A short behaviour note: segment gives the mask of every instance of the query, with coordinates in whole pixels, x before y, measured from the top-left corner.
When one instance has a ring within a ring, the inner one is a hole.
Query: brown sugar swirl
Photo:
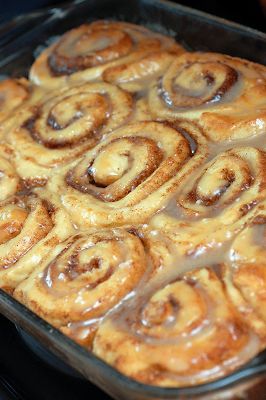
[[[129,116],[132,110],[132,101],[131,96],[113,85],[102,83],[92,83],[67,88],[52,93],[39,100],[27,107],[23,108],[8,121],[8,126],[6,130],[6,139],[16,150],[15,164],[20,175],[24,179],[29,181],[38,178],[46,179],[51,173],[52,169],[68,163],[96,145],[103,135],[120,126]]]
[[[19,194],[8,199],[0,203],[0,287],[11,293],[17,285],[30,274],[52,247],[70,235],[73,229],[71,224],[67,215],[56,202],[56,196],[50,193],[42,194]]]
[[[191,108],[200,106],[204,104],[213,103],[221,101],[226,92],[231,89],[238,79],[238,75],[235,69],[222,63],[206,62],[197,62],[181,65],[176,74],[176,69],[178,61],[177,61],[168,68],[167,75],[162,78],[161,87],[161,96],[168,105],[176,109],[181,108]]]
[[[245,208],[249,205],[252,209],[252,201],[258,197],[257,202],[262,198],[266,188],[266,177],[264,170],[266,163],[266,157],[265,152],[249,147],[240,147],[219,154],[205,166],[201,172],[197,176],[193,177],[179,197],[178,202],[185,214],[199,216],[203,217],[205,215],[218,214],[226,208],[229,208],[242,194],[246,204],[240,201],[238,207],[238,217],[245,213]],[[247,201],[249,196],[251,197],[250,203]]]
[[[117,138],[110,142],[106,145],[101,147],[101,151],[97,155],[89,164],[85,173],[81,173],[80,165],[76,168],[68,173],[66,177],[67,183],[74,188],[84,193],[88,193],[101,200],[107,202],[113,202],[121,199],[131,192],[132,188],[136,187],[146,180],[159,166],[163,159],[163,152],[152,139],[145,137],[131,137]],[[111,165],[113,173],[109,174],[108,168],[117,152],[120,156],[120,159],[116,165]],[[145,161],[144,165],[139,163],[139,156],[141,152]],[[132,170],[136,171],[132,177]]]
[[[152,234],[153,239],[157,242],[155,231],[162,233],[177,245],[179,254],[195,256],[203,255],[207,252],[219,248],[231,240],[254,214],[258,206],[265,199],[266,181],[265,167],[266,157],[264,152],[252,147],[240,147],[219,154],[205,165],[187,181],[176,198],[165,211],[154,216],[148,229]]]
[[[132,40],[126,31],[112,29],[116,26],[119,28],[119,24],[108,24],[104,22],[90,24],[85,24],[66,33],[55,46],[53,51],[48,58],[48,64],[51,71],[55,76],[66,75],[70,75],[75,72],[106,63],[113,60],[124,56],[128,54],[132,46]]]
[[[77,164],[72,168],[66,171],[65,175],[55,176],[50,185],[60,193],[63,204],[71,215],[76,224],[80,226],[99,226],[133,224],[145,221],[149,216],[160,208],[180,185],[181,180],[204,161],[207,151],[205,139],[201,131],[196,125],[184,122],[174,125],[156,122],[141,122],[128,125],[115,131],[91,151]]]
[[[122,314],[113,314],[110,318],[106,318],[100,326],[93,343],[93,351],[97,355],[126,375],[143,383],[162,386],[192,386],[219,378],[229,373],[244,364],[256,354],[260,348],[259,340],[242,321],[227,297],[221,282],[212,270],[208,268],[201,268],[193,271],[168,283],[147,296],[142,296],[137,306],[127,307]]]
[[[87,21],[83,23],[64,33],[38,56],[29,71],[29,79],[7,79],[0,82],[0,288],[63,334],[113,367],[136,383],[171,388],[185,388],[215,381],[244,367],[266,348],[266,100],[266,66],[219,53],[186,51],[171,37],[131,23],[115,21]]]
[[[15,296],[30,308],[74,339],[83,344],[89,345],[103,316],[133,290],[147,270],[146,256],[141,242],[138,237],[121,229],[107,229],[95,231],[85,231],[71,237],[66,241],[54,248],[48,259],[43,262],[33,274],[16,289]]]
[[[175,59],[157,81],[152,85],[149,95],[149,104],[151,112],[159,118],[172,120],[177,118],[196,119],[204,129],[208,137],[213,141],[236,140],[258,135],[266,132],[266,105],[265,101],[266,87],[266,67],[236,58],[214,53],[186,53]]]
[[[37,58],[30,71],[30,78],[36,84],[50,87],[62,85],[70,81],[84,80],[88,81],[103,78],[105,81],[118,84],[128,90],[139,90],[142,82],[157,76],[165,70],[175,55],[184,52],[183,48],[171,38],[151,31],[143,27],[124,22],[106,21],[97,21],[90,24],[84,24],[65,33],[58,42],[48,48]]]

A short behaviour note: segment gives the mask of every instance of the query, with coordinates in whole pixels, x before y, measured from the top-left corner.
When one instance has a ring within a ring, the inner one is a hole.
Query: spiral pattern
[[[262,66],[236,58],[213,53],[187,53],[175,59],[166,71],[150,90],[149,99],[150,108],[154,115],[163,119],[172,119],[181,118],[196,119],[204,129],[210,139],[218,142],[230,139],[241,139],[257,135],[266,131],[266,105],[265,101],[266,87],[266,68]]]
[[[0,203],[0,287],[11,293],[16,286],[30,274],[43,258],[51,249],[55,245],[70,235],[73,230],[73,228],[66,213],[60,207],[56,201],[55,195],[46,193],[46,195],[40,194],[19,195]]]
[[[80,226],[101,226],[131,224],[143,222],[163,205],[180,184],[181,179],[203,162],[207,151],[204,137],[196,125],[184,121],[172,126],[166,123],[150,122],[140,122],[118,129],[87,154],[75,167],[67,171],[64,176],[60,175],[51,180],[50,186],[61,194],[62,202],[70,214],[74,222]]]
[[[173,50],[170,52],[164,51],[148,53],[148,54],[130,63],[126,63],[113,67],[107,68],[103,73],[102,77],[104,81],[115,84],[124,89],[130,92],[137,92],[143,90],[151,85],[152,81],[160,76],[167,68],[175,58],[175,54],[179,54],[184,52],[175,44],[176,50],[173,45]]]
[[[265,172],[266,160],[266,156],[264,152],[254,148],[248,147],[241,147],[218,154],[212,161],[210,161],[199,174],[194,176],[178,199],[179,206],[183,208],[184,212],[189,215],[204,216],[210,216],[223,212],[222,218],[225,222],[227,214],[231,221],[232,208],[236,214],[232,219],[236,220],[242,216],[262,198],[265,192],[266,186],[266,176]],[[239,197],[240,201],[236,202]]]
[[[107,318],[100,326],[93,343],[93,350],[95,354],[117,368],[121,372],[144,383],[165,386],[179,386],[194,385],[215,379],[224,375],[246,362],[258,351],[258,341],[243,324],[227,298],[222,285],[218,278],[210,269],[202,268],[191,272],[168,284],[140,301],[140,305],[134,309],[128,308],[120,318]]]
[[[176,202],[172,210],[166,211],[153,217],[147,234],[156,244],[157,240],[154,230],[161,232],[172,242],[178,245],[178,252],[183,255],[192,255],[196,257],[205,255],[208,251],[219,248],[231,239],[255,213],[258,206],[265,197],[266,181],[265,168],[266,156],[264,152],[250,147],[241,147],[219,154],[188,181],[177,197]]]
[[[170,387],[193,386],[218,379],[242,366],[266,347],[266,311],[265,235],[266,211],[266,155],[264,139],[266,131],[266,66],[216,53],[188,53],[171,38],[127,22],[98,21],[84,24],[67,32],[37,58],[30,71],[30,83],[25,79],[9,79],[0,83],[0,287],[60,331],[128,376],[146,384]]]
[[[130,95],[111,85],[103,83],[91,83],[68,88],[52,94],[43,101],[38,101],[33,105],[20,110],[19,114],[13,116],[13,127],[8,126],[6,138],[16,150],[15,164],[21,177],[26,181],[45,180],[51,173],[51,169],[68,163],[95,145],[100,140],[102,136],[122,124],[130,115],[132,108],[132,100]]]
[[[232,301],[248,323],[259,335],[265,344],[266,338],[266,314],[265,310],[266,300],[266,294],[265,246],[266,203],[262,202],[258,208],[254,217],[236,237],[233,242],[229,250],[223,270],[224,279],[228,293]]]
[[[143,27],[128,23],[120,22],[97,21],[90,24],[84,24],[64,34],[60,40],[42,53],[32,66],[30,73],[31,80],[36,84],[51,87],[65,84],[67,81],[92,80],[103,77],[105,81],[118,84],[127,90],[135,91],[142,87],[144,82],[157,76],[165,70],[175,55],[185,51],[172,39],[163,35],[155,33]]]
[[[29,85],[27,80],[23,78],[19,79],[7,79],[0,82],[0,122],[7,118],[11,113],[29,97]]]
[[[95,330],[95,326],[104,315],[134,289],[147,269],[146,256],[140,240],[135,236],[121,229],[110,229],[108,230],[84,232],[71,237],[65,242],[55,248],[48,259],[32,274],[30,278],[21,284],[15,291],[15,297],[24,302],[27,306],[36,311],[47,320],[81,342],[82,335],[87,344],[92,340],[91,336]]]

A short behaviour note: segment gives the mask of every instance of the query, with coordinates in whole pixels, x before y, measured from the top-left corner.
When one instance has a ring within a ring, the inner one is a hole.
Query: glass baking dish
[[[154,30],[169,34],[174,37],[187,48],[192,50],[215,51],[245,58],[261,63],[266,65],[266,35],[255,30],[182,6],[163,0],[84,0],[77,0],[62,6],[19,17],[8,23],[0,26],[0,79],[9,76],[16,77],[27,76],[28,70],[34,59],[39,52],[55,38],[67,30],[84,22],[99,19],[110,19],[123,20],[144,25]],[[240,370],[229,376],[211,383],[188,388],[162,388],[141,384],[126,377],[71,340],[5,293],[0,290],[0,312],[31,335],[49,350],[53,352],[87,379],[94,383],[114,398],[119,400],[174,399],[199,399],[210,400],[235,398],[238,393],[248,390],[266,377],[266,352],[259,355],[250,363]]]

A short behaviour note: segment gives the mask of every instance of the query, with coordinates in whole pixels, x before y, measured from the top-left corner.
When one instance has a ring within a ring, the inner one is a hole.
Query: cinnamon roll
[[[0,82],[0,287],[56,328],[128,376],[146,384],[169,387],[193,386],[218,379],[241,367],[266,347],[266,288],[265,255],[266,193],[266,153],[263,141],[266,133],[266,67],[241,59],[214,53],[188,53],[171,38],[127,22],[98,21],[84,24],[67,32],[37,58],[30,71],[30,81],[19,79]]]
[[[126,296],[130,294],[147,270],[147,262],[143,247],[138,237],[121,229],[107,229],[100,231],[87,231],[73,235],[68,240],[54,248],[49,258],[44,261],[27,280],[17,287],[14,296],[31,309],[80,343],[89,345],[102,317]]]
[[[174,119],[178,118],[195,119],[199,122],[210,139],[216,142],[232,139],[241,139],[254,136],[266,132],[266,68],[261,65],[224,55],[212,53],[187,53],[175,59],[175,60],[157,82],[152,86],[149,96],[150,108],[155,116],[164,119]]]
[[[7,79],[0,82],[0,122],[7,118],[11,113],[29,97],[29,82],[24,78],[19,79]]]
[[[250,147],[240,147],[222,153],[218,155],[188,180],[171,204],[161,213],[153,217],[148,228],[148,235],[157,247],[156,242],[161,242],[161,234],[177,245],[178,254],[196,257],[205,256],[207,252],[222,250],[233,237],[254,215],[259,204],[266,198],[266,175],[265,171],[266,155],[263,151]]]
[[[55,176],[50,183],[51,190],[60,192],[62,202],[76,224],[80,227],[103,226],[118,226],[128,224],[136,224],[144,222],[156,211],[163,206],[187,175],[193,171],[203,163],[207,155],[206,141],[200,129],[194,124],[187,122],[172,124],[149,121],[130,124],[115,131],[97,146],[86,154],[81,161],[63,174]]]
[[[73,228],[68,216],[58,203],[55,195],[47,192],[46,194],[37,191],[35,194],[18,194],[5,200],[0,202],[0,287],[8,292],[12,292],[16,286],[28,276],[53,247],[69,236],[73,230]]]
[[[43,99],[21,109],[7,122],[6,133],[6,140],[14,147],[16,155],[14,161],[18,173],[28,184],[43,185],[54,169],[66,164],[75,159],[89,149],[96,145],[103,135],[120,126],[129,117],[132,110],[132,99],[129,94],[114,86],[106,83],[92,83],[72,87],[51,93]]]
[[[236,237],[232,243],[228,252],[223,269],[224,279],[229,296],[239,311],[243,316],[248,324],[255,330],[266,343],[266,268],[265,253],[266,255],[265,244],[266,204],[264,201],[258,208],[254,217]]]
[[[124,22],[98,21],[89,24],[84,24],[65,33],[60,40],[47,49],[37,58],[30,71],[30,78],[35,84],[53,87],[65,84],[72,81],[103,79],[108,82],[117,84],[127,90],[136,91],[153,78],[161,74],[168,66],[173,59],[173,56],[184,52],[183,48],[171,38],[151,31],[143,27]]]
[[[93,342],[93,350],[95,354],[128,376],[146,384],[165,386],[190,386],[214,380],[231,372],[251,359],[260,350],[260,344],[258,339],[243,322],[228,299],[221,282],[212,270],[207,268],[201,268],[191,272],[146,295],[142,295],[136,304],[128,305],[122,314],[113,314],[111,318],[106,318],[100,326]]]

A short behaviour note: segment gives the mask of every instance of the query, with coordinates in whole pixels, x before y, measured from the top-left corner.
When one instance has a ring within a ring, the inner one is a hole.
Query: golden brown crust
[[[82,80],[89,81],[103,78],[104,81],[116,84],[129,91],[138,91],[165,70],[175,55],[183,53],[184,49],[169,37],[155,33],[143,27],[124,22],[97,21],[90,24],[84,24],[65,33],[58,42],[51,46],[40,55],[31,68],[30,77],[35,84],[50,87],[59,86],[69,82]]]
[[[219,142],[231,139],[241,139],[258,135],[266,132],[266,67],[237,58],[215,53],[186,53],[175,60],[161,78],[151,87],[149,98],[150,107],[154,115],[160,118],[167,119],[185,118],[197,120],[204,129],[209,138],[215,142]]]
[[[0,287],[10,292],[33,271],[39,263],[52,248],[70,235],[73,230],[73,228],[68,216],[58,202],[55,194],[46,192],[45,194],[37,191],[35,194],[19,194],[10,198],[0,203]]]
[[[265,241],[266,205],[264,200],[257,209],[254,216],[240,233],[236,237],[232,243],[229,252],[229,256],[225,259],[226,263],[223,267],[223,274],[226,287],[229,297],[243,316],[245,320],[261,338],[264,344],[266,341],[266,280],[265,257]]]
[[[252,357],[258,350],[258,341],[247,329],[227,299],[221,283],[216,276],[210,269],[203,268],[186,274],[186,275],[147,295],[135,309],[130,307],[121,317],[107,318],[100,326],[93,343],[93,350],[97,355],[113,365],[123,373],[135,379],[152,385],[167,386],[181,386],[194,385],[215,379],[223,376]]]
[[[207,155],[206,140],[200,129],[196,125],[189,122],[183,122],[172,124],[147,121],[128,125],[115,131],[91,151],[77,164],[71,169],[66,169],[62,175],[55,176],[50,182],[50,187],[60,193],[62,202],[70,214],[73,220],[79,227],[106,226],[118,226],[146,222],[151,215],[164,205],[188,174],[201,165]]]
[[[31,84],[25,80],[5,80],[0,86],[0,287],[78,343],[90,349],[123,373],[145,384],[181,387],[212,381],[235,371],[266,347],[266,278],[265,267],[266,173],[265,130],[266,118],[266,68],[248,61],[213,53],[187,53],[171,38],[125,22],[96,21],[73,29],[40,55],[30,70]]]
[[[121,229],[110,229],[99,231],[87,231],[75,235],[53,249],[52,254],[35,271],[27,280],[17,287],[14,296],[38,314],[59,328],[65,333],[83,343],[89,344],[102,317],[132,291],[147,271],[147,262],[144,249],[139,238]]]
[[[219,154],[206,164],[185,184],[176,197],[174,197],[170,206],[163,212],[153,217],[147,230],[147,235],[154,243],[160,243],[163,237],[177,246],[176,253],[181,255],[192,256],[196,258],[215,251],[219,252],[219,248],[229,242],[245,225],[254,215],[261,202],[265,199],[266,189],[266,177],[265,170],[266,154],[262,151],[249,147],[240,147]]]
[[[54,171],[54,169],[71,162],[98,143],[102,136],[108,133],[126,121],[130,116],[133,104],[131,96],[115,86],[105,83],[92,83],[72,87],[68,87],[58,91],[46,93],[41,99],[37,98],[18,110],[12,117],[8,119],[2,127],[6,140],[13,146],[15,155],[14,163],[19,174],[26,182],[27,186],[37,184],[43,185]]]

